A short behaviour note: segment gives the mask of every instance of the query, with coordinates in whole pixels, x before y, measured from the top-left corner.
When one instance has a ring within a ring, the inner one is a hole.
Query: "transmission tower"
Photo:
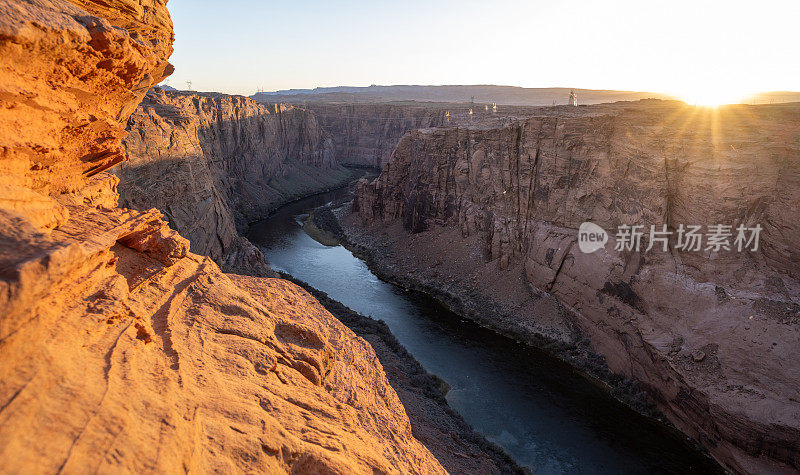
[[[187,80],[186,83],[188,92],[192,90],[192,82],[191,80]]]
[[[577,94],[573,91],[575,90],[571,90],[570,92],[568,105],[575,106],[577,106],[578,105],[577,100]]]

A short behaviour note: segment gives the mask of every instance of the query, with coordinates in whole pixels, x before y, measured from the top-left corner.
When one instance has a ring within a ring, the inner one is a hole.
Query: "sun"
[[[748,94],[734,88],[718,87],[703,88],[693,89],[677,95],[688,104],[709,107],[717,107],[723,105],[741,103],[748,95]]]

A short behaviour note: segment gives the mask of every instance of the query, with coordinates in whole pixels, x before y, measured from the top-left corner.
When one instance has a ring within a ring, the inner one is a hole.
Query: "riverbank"
[[[522,343],[547,352],[572,366],[598,384],[602,385],[616,398],[642,415],[669,424],[635,382],[616,375],[609,370],[601,356],[592,351],[587,342],[580,340],[578,335],[565,325],[558,331],[526,327],[517,324],[512,312],[503,312],[505,306],[490,295],[482,293],[475,287],[466,288],[453,278],[446,278],[443,284],[425,275],[427,270],[412,267],[414,262],[403,258],[396,248],[396,240],[391,238],[392,233],[384,232],[376,233],[355,224],[350,217],[349,204],[334,210],[328,208],[315,210],[315,226],[332,235],[339,231],[338,237],[343,246],[365,261],[372,271],[382,279],[406,289],[422,293],[430,297],[452,312],[474,321],[483,327]],[[552,310],[556,313],[564,312],[553,302]],[[336,227],[330,227],[332,222],[336,222]]]
[[[342,167],[344,172],[333,175],[329,177],[323,182],[316,185],[309,186],[301,190],[281,201],[275,202],[258,214],[251,215],[247,216],[241,229],[241,235],[245,236],[250,226],[256,223],[267,219],[275,214],[278,210],[287,206],[307,199],[312,197],[350,188],[362,178],[366,176],[370,176],[369,171],[358,167],[348,165]]]
[[[530,473],[530,471],[516,464],[513,459],[500,448],[475,431],[462,417],[450,407],[445,397],[449,388],[446,382],[427,372],[415,358],[398,341],[384,322],[361,315],[308,284],[285,273],[280,273],[281,277],[302,287],[340,321],[372,346],[386,374],[390,384],[398,395],[410,420],[414,437],[426,446],[449,473]]]
[[[696,443],[677,430],[655,406],[647,393],[634,381],[610,371],[603,358],[590,348],[588,342],[582,339],[566,325],[559,327],[551,325],[542,329],[524,325],[525,319],[519,316],[524,305],[509,306],[497,301],[498,297],[459,280],[457,275],[448,274],[431,258],[431,265],[423,269],[416,265],[421,259],[409,259],[405,252],[424,252],[418,247],[396,242],[398,234],[389,229],[361,227],[352,217],[349,204],[335,208],[315,209],[314,222],[317,227],[337,236],[344,247],[366,262],[371,271],[381,279],[406,289],[426,295],[449,310],[477,323],[483,327],[510,338],[526,346],[540,350],[558,359],[618,401],[651,422],[654,430],[659,431],[685,445],[686,449],[705,461],[704,470],[722,472],[722,468]],[[548,304],[554,313],[564,313],[555,300],[533,293],[536,289],[522,289],[512,282],[497,282],[509,292],[525,293],[542,310]],[[466,245],[453,239],[451,245],[455,253],[463,251],[455,248]]]

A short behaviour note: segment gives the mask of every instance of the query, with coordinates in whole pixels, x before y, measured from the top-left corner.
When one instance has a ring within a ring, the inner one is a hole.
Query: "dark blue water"
[[[248,238],[262,249],[272,266],[306,282],[358,312],[385,321],[397,338],[426,369],[446,381],[452,387],[447,397],[451,406],[486,437],[504,448],[518,463],[529,467],[536,473],[706,473],[718,470],[708,459],[695,452],[683,438],[640,416],[619,403],[558,360],[466,321],[426,299],[379,280],[362,261],[340,246],[330,247],[320,244],[305,233],[299,224],[303,213],[347,193],[341,190],[297,202],[280,209],[274,216],[252,227]]]

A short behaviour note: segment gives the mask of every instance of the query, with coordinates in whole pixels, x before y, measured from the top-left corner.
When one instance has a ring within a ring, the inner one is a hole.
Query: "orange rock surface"
[[[116,178],[104,171],[125,158],[120,142],[126,121],[150,86],[168,74],[173,33],[165,1],[99,0],[0,0],[0,347],[0,472],[17,473],[149,471],[241,471],[340,473],[408,472],[435,473],[445,472],[429,451],[412,436],[409,420],[370,346],[342,325],[305,292],[287,281],[224,275],[212,260],[190,253],[188,241],[169,228],[157,210],[135,211],[117,207]]]

